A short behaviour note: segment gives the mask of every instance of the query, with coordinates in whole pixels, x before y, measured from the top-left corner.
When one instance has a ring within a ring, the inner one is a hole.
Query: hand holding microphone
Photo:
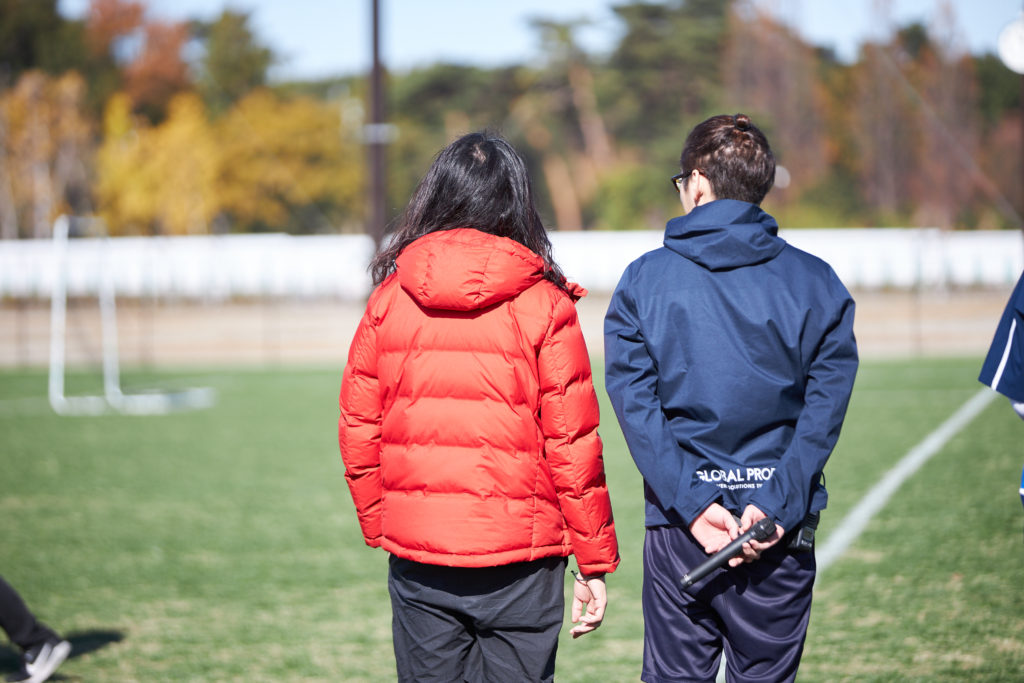
[[[770,518],[765,517],[752,525],[749,529],[688,573],[683,576],[681,580],[684,588],[688,588],[715,569],[724,565],[733,557],[741,552],[743,544],[752,540],[760,542],[766,541],[772,538],[776,532],[776,526]]]

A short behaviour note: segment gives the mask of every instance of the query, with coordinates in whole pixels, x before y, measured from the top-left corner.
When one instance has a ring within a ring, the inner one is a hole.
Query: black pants
[[[564,614],[564,576],[567,559],[558,557],[488,568],[464,568],[427,565],[391,556],[389,578],[393,615],[393,637],[399,681],[432,681],[450,683],[458,681],[487,682],[553,681],[558,636]]]
[[[57,635],[54,632],[36,620],[19,595],[4,579],[0,576],[0,627],[5,631],[12,642],[23,650],[27,650]]]

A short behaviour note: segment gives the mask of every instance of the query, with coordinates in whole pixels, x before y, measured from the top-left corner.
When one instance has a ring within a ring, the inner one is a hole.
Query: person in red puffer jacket
[[[552,257],[550,242],[536,210],[525,164],[509,143],[490,133],[474,133],[460,138],[441,151],[416,190],[393,237],[370,264],[376,286],[352,341],[340,391],[339,445],[365,543],[388,551],[395,655],[400,680],[551,681],[564,607],[563,588],[567,555],[574,555],[582,576],[574,582],[573,637],[589,632],[601,625],[607,602],[604,575],[616,569],[619,557],[598,432],[599,414],[588,355],[574,306],[586,291],[566,281]]]

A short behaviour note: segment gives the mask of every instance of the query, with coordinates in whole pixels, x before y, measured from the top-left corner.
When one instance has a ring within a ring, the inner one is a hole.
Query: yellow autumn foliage
[[[81,76],[73,71],[56,78],[40,71],[28,71],[21,75],[14,87],[0,92],[0,223],[0,237],[14,238],[19,235],[46,238],[56,216],[73,210],[66,201],[67,194],[85,195],[88,184],[89,154],[92,131],[85,112],[86,85]]]
[[[104,140],[97,157],[98,182],[96,187],[100,214],[105,220],[111,234],[145,233],[152,230],[162,234],[205,234],[219,207],[215,194],[218,154],[201,100],[193,94],[179,95],[171,102],[166,120],[159,126],[151,127],[132,116],[128,96],[119,93],[110,100],[105,113]]]
[[[219,119],[217,137],[221,153],[221,170],[218,180],[218,196],[223,210],[242,223],[260,224],[271,229],[282,229],[294,207],[317,207],[321,211],[329,211],[329,207],[344,207],[346,214],[360,216],[363,190],[363,147],[343,131],[339,109],[328,103],[301,97],[284,101],[267,90],[256,90],[241,100],[224,116]],[[325,213],[321,220],[330,220]]]
[[[210,121],[200,99],[194,94],[179,95],[172,101],[165,121],[153,127],[131,114],[129,98],[122,94],[110,99],[105,115],[104,140],[97,159],[99,180],[97,188],[100,210],[112,234],[157,232],[165,234],[207,233],[216,218],[234,229],[295,230],[297,213],[315,229],[336,228],[339,222],[360,216],[362,209],[362,147],[350,136],[344,135],[336,106],[308,98],[282,99],[265,89],[251,93],[215,122]]]

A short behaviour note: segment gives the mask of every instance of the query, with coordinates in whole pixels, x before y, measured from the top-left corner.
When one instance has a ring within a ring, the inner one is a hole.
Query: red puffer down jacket
[[[618,552],[598,433],[599,413],[588,356],[573,303],[586,292],[573,284],[573,298],[543,278],[543,260],[516,241],[467,228],[430,233],[406,247],[397,260],[396,271],[373,292],[351,345],[340,392],[339,444],[365,543],[413,561],[445,566],[482,567],[574,554],[584,575],[614,571]]]

